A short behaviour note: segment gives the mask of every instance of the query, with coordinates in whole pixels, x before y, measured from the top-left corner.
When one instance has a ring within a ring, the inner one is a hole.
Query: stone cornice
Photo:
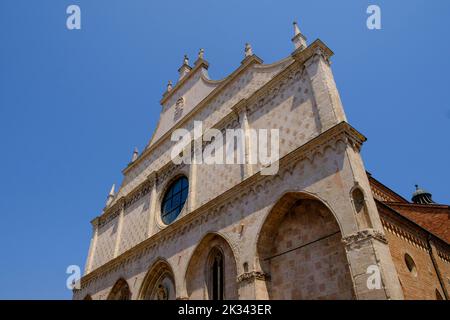
[[[160,244],[170,240],[185,232],[194,225],[201,223],[205,213],[212,215],[220,212],[227,204],[235,202],[237,197],[246,197],[245,189],[257,189],[269,179],[273,178],[273,176],[265,176],[258,172],[256,173],[199,207],[176,220],[165,228],[123,253],[119,256],[98,267],[82,278],[82,287],[92,280],[106,272],[115,268],[129,260],[134,256],[140,255],[154,247]],[[323,153],[324,149],[331,145],[335,148],[339,141],[351,146],[355,144],[362,144],[365,139],[363,136],[346,122],[342,122],[322,133],[283,157],[279,160],[280,168],[279,176],[282,178],[287,172],[292,172],[299,161],[304,160],[313,161],[316,154]]]
[[[119,199],[113,204],[113,205],[105,209],[105,211],[99,216],[95,218],[91,221],[91,224],[95,227],[100,227],[108,223],[117,217],[120,213],[123,207],[125,202],[125,198],[123,197]]]
[[[242,112],[247,109],[248,105],[248,99],[244,99],[246,98],[242,99],[236,104],[231,108],[233,112],[235,112],[237,116],[238,115]]]
[[[331,49],[330,49],[319,39],[318,39],[308,46],[308,47],[304,49],[297,50],[292,53],[292,57],[297,61],[301,63],[303,63],[316,54],[320,52],[324,57],[327,61],[334,54]]]

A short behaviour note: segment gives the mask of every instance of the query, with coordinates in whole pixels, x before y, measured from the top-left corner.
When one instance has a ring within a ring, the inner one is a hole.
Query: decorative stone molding
[[[242,99],[236,104],[231,108],[232,110],[233,111],[238,115],[247,109],[248,103],[247,99],[243,98],[245,99]]]
[[[152,187],[152,184],[148,181],[147,181],[139,187],[136,191],[125,197],[124,206],[125,210],[127,208],[140,199],[149,193]]]
[[[164,183],[169,179],[173,177],[177,171],[181,171],[186,165],[184,162],[178,165],[173,163],[174,162],[170,161],[157,172],[157,185],[159,186]]]
[[[297,50],[292,53],[293,58],[301,63],[303,63],[310,59],[312,57],[319,56],[324,57],[325,61],[329,61],[329,59],[333,54],[333,52],[319,39],[317,39],[310,45],[306,48],[302,50]]]
[[[265,191],[274,190],[276,184],[285,179],[287,175],[292,175],[296,167],[301,165],[300,161],[314,161],[314,157],[318,154],[323,154],[327,148],[338,151],[340,144],[355,141],[362,144],[365,138],[346,122],[341,122],[280,159],[280,169],[278,175],[272,176],[263,176],[258,172],[247,178],[240,183],[187,214],[178,219],[154,235],[126,251],[119,256],[96,268],[82,278],[80,287],[85,288],[98,277],[105,276],[110,272],[123,268],[128,264],[141,257],[157,250],[160,246],[165,245],[171,241],[176,241],[183,234],[225,213],[234,206],[249,198],[255,200],[259,197],[264,197]],[[365,236],[367,238],[374,238],[386,241],[382,234],[372,233]],[[361,236],[345,238],[350,242],[363,239],[365,234],[363,231]],[[237,242],[231,247],[238,248]],[[141,186],[150,182],[146,180]],[[160,172],[157,180],[161,180]]]
[[[429,252],[428,245],[425,238],[418,236],[418,233],[414,234],[414,231],[407,226],[403,225],[400,227],[395,221],[391,221],[384,215],[380,214],[381,221],[384,229],[388,232],[401,239],[409,243],[414,246],[427,252]]]
[[[158,176],[156,171],[151,172],[147,177],[147,180],[152,184],[156,182],[157,180],[157,178]]]
[[[351,246],[360,242],[369,240],[374,239],[386,244],[388,243],[386,238],[382,232],[372,229],[365,229],[367,230],[362,230],[348,236],[342,238],[342,242],[347,246]]]
[[[120,198],[112,207],[108,208],[102,216],[100,216],[93,220],[93,221],[97,220],[97,225],[99,228],[107,224],[119,216],[120,213],[124,204],[124,198]]]
[[[253,271],[249,272],[246,272],[237,277],[237,282],[239,283],[244,282],[248,282],[256,280],[269,281],[270,279],[270,275],[261,271]]]

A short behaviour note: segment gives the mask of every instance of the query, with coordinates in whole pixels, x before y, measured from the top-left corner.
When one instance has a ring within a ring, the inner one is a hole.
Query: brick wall
[[[410,300],[436,300],[436,289],[443,296],[442,290],[433,262],[431,258],[427,240],[428,234],[423,230],[404,220],[397,214],[392,212],[388,212],[389,209],[379,207],[383,222],[385,228],[390,250],[402,287],[405,299]],[[412,270],[409,269],[406,260],[406,254],[412,258],[413,266]]]

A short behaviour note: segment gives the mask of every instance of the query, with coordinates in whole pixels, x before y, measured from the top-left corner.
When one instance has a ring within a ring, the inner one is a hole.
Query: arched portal
[[[156,262],[152,266],[145,277],[139,294],[139,298],[145,300],[176,300],[175,284],[174,277],[172,269],[168,263],[164,260],[161,259]]]
[[[237,274],[236,263],[232,248],[224,238],[217,234],[210,233],[204,237],[192,254],[186,273],[186,287],[189,299],[198,300],[206,299],[213,300],[213,299],[222,300],[238,299],[237,278]]]
[[[116,282],[108,296],[107,300],[130,300],[131,298],[131,291],[130,291],[128,283],[122,278]]]
[[[270,299],[354,299],[353,287],[344,246],[341,241],[342,237],[338,223],[329,208],[320,201],[308,195],[297,193],[288,193],[281,198],[272,209],[262,227],[257,244],[258,255],[262,271],[271,276],[267,288]]]

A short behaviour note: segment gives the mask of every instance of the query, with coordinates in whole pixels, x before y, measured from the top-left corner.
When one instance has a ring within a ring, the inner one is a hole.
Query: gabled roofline
[[[366,171],[370,184],[374,185],[374,186],[379,188],[382,191],[393,198],[398,200],[399,203],[410,203],[409,201],[382,183],[378,180],[374,178],[370,172]]]
[[[176,85],[170,91],[166,91],[163,95],[162,99],[160,100],[160,104],[162,105],[182,87],[184,83],[188,81],[197,71],[203,68],[208,69],[209,65],[207,61],[203,59],[199,58],[195,63],[194,66],[189,72],[189,73],[176,83]]]
[[[397,216],[397,218],[404,219],[405,222],[419,229],[423,232],[427,234],[432,236],[442,242],[446,244],[450,244],[447,241],[438,235],[427,229],[411,219],[407,217],[389,205],[390,204],[376,199],[374,199],[376,203],[377,204],[383,207],[388,210],[393,214]]]
[[[182,127],[191,117],[201,109],[227,86],[232,81],[241,73],[254,64],[262,65],[264,61],[255,55],[244,58],[239,67],[224,79],[219,81],[219,85],[208,95],[200,102],[188,113],[170,130],[164,134],[155,141],[153,141],[153,136],[149,143],[142,153],[135,161],[128,164],[121,172],[125,175],[133,168],[142,161],[142,159],[154,150],[164,141],[168,138],[172,130]],[[279,72],[280,73],[294,63],[298,63],[302,64],[314,55],[317,49],[321,49],[328,58],[334,54],[320,39],[317,39],[303,50],[296,50],[289,56],[279,61],[285,61],[290,58],[294,58],[292,62]],[[170,94],[163,98],[164,103],[177,90],[181,87],[181,84],[193,74],[203,63],[198,63],[196,67],[192,70],[170,91]],[[262,87],[264,87],[272,81],[270,81]]]

